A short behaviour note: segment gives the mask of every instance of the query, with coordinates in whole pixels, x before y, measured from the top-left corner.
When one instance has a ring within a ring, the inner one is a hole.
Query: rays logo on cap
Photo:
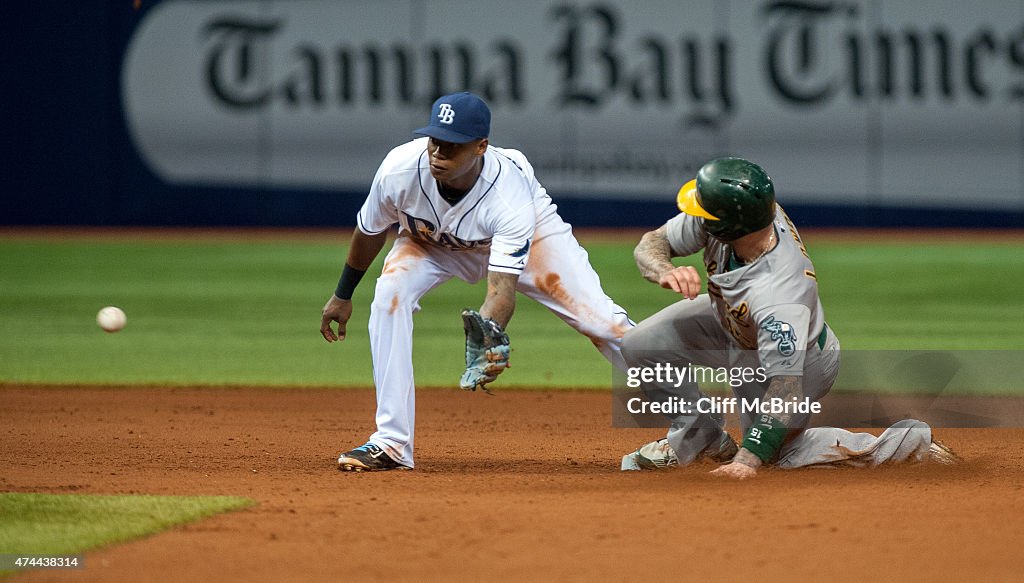
[[[455,114],[454,110],[450,104],[444,103],[440,104],[438,118],[441,123],[450,124],[454,121]]]
[[[460,92],[437,98],[432,105],[429,125],[414,131],[415,135],[427,136],[442,141],[461,144],[487,138],[490,130],[490,110],[481,98],[469,92]]]

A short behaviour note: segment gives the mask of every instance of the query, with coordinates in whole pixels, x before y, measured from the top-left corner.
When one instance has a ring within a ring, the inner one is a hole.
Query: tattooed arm
[[[701,282],[699,274],[693,267],[687,266],[676,267],[670,262],[673,255],[666,233],[666,225],[644,234],[634,251],[634,257],[641,273],[645,279],[682,295],[690,299],[695,299],[700,292]]]
[[[507,326],[514,312],[516,287],[518,280],[518,275],[499,272],[488,271],[487,295],[479,311],[482,316],[493,319],[503,329]]]
[[[802,382],[802,377],[798,376],[776,376],[771,379],[769,387],[762,400],[780,399],[784,402],[802,401],[804,397]],[[793,412],[786,412],[782,413],[772,413],[774,417],[783,423],[782,424],[788,427],[794,416]]]
[[[728,476],[739,479],[753,477],[763,462],[759,457],[743,446],[730,463],[722,466],[711,472],[712,474]],[[784,403],[803,399],[802,377],[794,376],[776,376],[771,379],[769,386],[762,400],[766,401],[776,398],[782,399]],[[772,416],[784,426],[788,426],[793,417],[793,413],[779,413]]]

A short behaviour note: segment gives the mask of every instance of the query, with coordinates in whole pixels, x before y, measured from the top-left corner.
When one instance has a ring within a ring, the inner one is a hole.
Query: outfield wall
[[[672,215],[674,192],[706,159],[730,153],[761,162],[777,182],[781,201],[801,224],[1024,227],[1024,1],[977,1],[966,14],[955,0],[814,2],[757,0],[629,1],[498,1],[177,0],[126,2],[8,3],[3,29],[12,57],[5,61],[3,108],[8,124],[0,224],[195,225],[350,225],[380,158],[426,120],[434,95],[465,88],[484,94],[494,109],[493,143],[524,150],[569,220],[579,225],[653,225]]]

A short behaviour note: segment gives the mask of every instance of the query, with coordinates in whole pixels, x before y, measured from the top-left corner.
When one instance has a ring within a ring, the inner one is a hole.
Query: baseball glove
[[[478,388],[491,395],[485,385],[495,380],[499,374],[509,367],[510,345],[508,336],[496,322],[482,316],[477,311],[467,308],[461,312],[466,339],[466,369],[460,380],[460,386],[463,390],[474,391]]]

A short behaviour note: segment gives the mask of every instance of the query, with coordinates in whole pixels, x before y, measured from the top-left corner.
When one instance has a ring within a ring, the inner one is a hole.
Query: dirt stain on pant
[[[408,271],[409,269],[407,262],[421,259],[427,255],[427,250],[420,246],[420,244],[405,236],[400,236],[394,245],[398,247],[394,253],[387,258],[383,266],[382,275],[393,274],[391,273]]]
[[[577,320],[588,325],[586,328],[580,330],[599,350],[603,347],[608,339],[603,334],[597,335],[588,332],[594,330],[610,330],[613,338],[621,339],[628,328],[612,321],[597,314],[588,307],[580,304],[565,288],[559,275],[555,273],[549,273],[538,278],[536,283],[537,288],[567,310]]]

